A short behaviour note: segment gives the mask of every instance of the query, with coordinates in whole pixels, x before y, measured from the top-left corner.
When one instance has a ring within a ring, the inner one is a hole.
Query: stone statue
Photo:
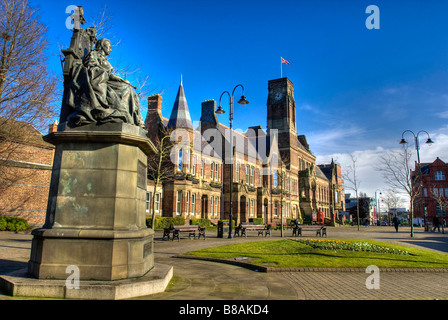
[[[138,97],[132,85],[127,81],[114,74],[112,66],[106,57],[112,52],[110,40],[104,39],[96,40],[94,28],[86,29],[74,30],[71,46],[68,50],[62,50],[65,56],[64,77],[64,94],[61,112],[60,123],[66,122],[69,127],[76,127],[93,123],[122,122],[137,126],[144,127],[144,122],[141,115]],[[92,49],[95,42],[95,49]]]

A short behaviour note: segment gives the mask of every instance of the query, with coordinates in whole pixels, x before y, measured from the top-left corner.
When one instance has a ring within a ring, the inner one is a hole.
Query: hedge
[[[171,224],[176,225],[184,225],[186,220],[182,217],[156,217],[155,220],[155,228],[153,229],[161,230],[167,228],[169,228]],[[152,228],[152,218],[147,216],[146,220],[146,224],[148,228]]]
[[[202,219],[204,218],[199,219],[195,218],[192,218],[190,221],[190,225],[198,225],[202,228],[208,228],[212,226],[211,220],[207,219]]]
[[[24,219],[23,218],[4,216],[0,216],[0,231],[20,231],[28,229],[30,226],[28,222]]]

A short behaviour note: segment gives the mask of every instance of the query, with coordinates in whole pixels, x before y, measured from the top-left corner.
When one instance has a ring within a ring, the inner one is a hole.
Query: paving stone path
[[[238,266],[214,262],[176,258],[180,254],[197,249],[248,241],[281,240],[279,231],[274,231],[271,238],[258,237],[254,235],[245,238],[223,239],[217,238],[215,232],[209,232],[206,240],[191,240],[187,238],[180,241],[161,241],[162,234],[157,231],[154,247],[156,262],[174,266],[174,276],[172,282],[164,293],[138,298],[151,300],[316,300],[413,299],[448,299],[448,274],[439,272],[410,272],[406,271],[380,272],[379,289],[368,289],[365,284],[369,275],[363,271],[340,272],[336,271],[322,272],[257,272]],[[448,254],[448,234],[434,233],[425,233],[421,228],[415,228],[415,237],[409,238],[409,228],[403,228],[397,233],[390,227],[363,227],[358,232],[356,227],[329,228],[328,239],[337,238],[361,238],[378,240],[432,250]],[[31,235],[22,233],[0,232],[0,275],[26,267],[31,247]],[[0,299],[14,299],[8,296],[0,294]],[[289,237],[292,232],[288,230],[284,233]]]

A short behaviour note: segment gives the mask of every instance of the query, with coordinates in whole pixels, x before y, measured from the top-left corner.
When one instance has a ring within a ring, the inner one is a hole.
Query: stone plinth
[[[155,148],[146,136],[146,131],[132,125],[117,123],[84,126],[73,129],[60,127],[58,131],[45,136],[45,140],[56,146],[45,225],[41,228],[33,231],[32,249],[28,269],[30,275],[39,279],[66,279],[69,275],[66,271],[68,266],[76,266],[79,270],[80,280],[113,280],[134,278],[143,276],[154,267],[153,250],[153,231],[146,227],[145,215],[147,155],[154,153]]]
[[[173,267],[155,263],[154,268],[142,277],[129,279],[110,281],[80,281],[79,287],[75,287],[67,286],[66,280],[45,280],[30,278],[27,274],[27,269],[19,270],[8,275],[0,276],[0,289],[9,295],[17,297],[36,297],[45,298],[68,299],[101,300],[110,300],[127,299],[164,292],[173,274]]]

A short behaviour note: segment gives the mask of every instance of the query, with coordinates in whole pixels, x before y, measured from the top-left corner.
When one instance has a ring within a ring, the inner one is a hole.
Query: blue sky
[[[192,121],[199,121],[201,101],[212,99],[218,100],[223,91],[233,89],[236,84],[243,84],[250,104],[244,108],[236,105],[234,127],[244,130],[249,126],[258,125],[266,126],[267,81],[280,77],[280,57],[287,59],[291,65],[283,65],[283,75],[294,82],[298,133],[307,135],[313,153],[324,163],[334,156],[343,166],[347,154],[355,152],[376,155],[385,150],[396,148],[404,130],[427,130],[436,142],[428,151],[422,147],[422,161],[434,161],[436,156],[448,162],[448,27],[446,20],[448,1],[383,1],[379,0],[333,1],[288,1],[284,0],[232,1],[177,1],[53,0],[30,0],[32,5],[40,7],[43,22],[49,26],[51,67],[58,76],[61,72],[57,42],[68,45],[71,33],[64,25],[67,18],[66,7],[74,4],[83,6],[88,27],[93,16],[106,5],[113,18],[112,38],[122,40],[110,56],[111,64],[119,60],[134,66],[141,66],[143,75],[149,75],[153,94],[163,90],[163,115],[169,117],[176,96],[181,74]],[[366,171],[363,175],[365,192],[385,188],[370,164],[365,162]],[[365,25],[367,6],[374,4],[380,9],[380,30],[368,30]],[[228,114],[219,118],[222,123],[228,124]],[[227,110],[228,103],[226,99],[222,105]],[[144,104],[141,113],[146,114]]]

